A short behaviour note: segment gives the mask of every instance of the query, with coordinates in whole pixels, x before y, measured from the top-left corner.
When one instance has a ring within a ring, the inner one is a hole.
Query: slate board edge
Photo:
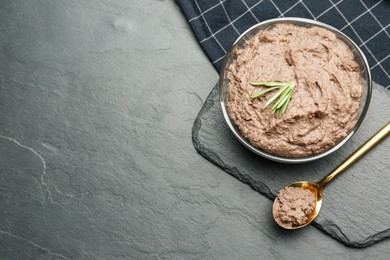
[[[192,130],[192,138],[193,144],[198,153],[202,155],[206,159],[242,182],[249,185],[250,187],[271,200],[274,200],[275,196],[266,184],[260,181],[256,182],[249,175],[243,174],[235,167],[229,165],[222,160],[215,151],[204,146],[198,139],[199,133],[202,126],[202,115],[206,113],[214,104],[213,98],[219,94],[218,87],[218,82],[211,91],[198,114],[194,122]],[[349,247],[358,248],[364,248],[373,245],[390,237],[390,228],[387,229],[370,236],[361,241],[350,241],[338,226],[330,221],[329,221],[324,224],[313,222],[312,225],[333,238]],[[390,91],[388,91],[383,87],[374,83],[373,88],[390,96]]]

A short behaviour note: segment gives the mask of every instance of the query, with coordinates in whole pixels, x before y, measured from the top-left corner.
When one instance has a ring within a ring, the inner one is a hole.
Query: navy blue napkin
[[[390,0],[384,0],[267,0],[178,0],[181,7],[198,41],[215,68],[219,71],[224,57],[227,51],[236,38],[247,29],[258,22],[277,17],[300,17],[312,19],[327,23],[339,29],[351,38],[364,52],[371,67],[373,80],[390,90]]]

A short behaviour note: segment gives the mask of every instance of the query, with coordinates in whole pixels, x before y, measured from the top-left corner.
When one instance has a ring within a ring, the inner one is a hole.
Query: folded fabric
[[[382,0],[325,0],[321,1],[307,0],[189,0],[178,0],[181,7],[198,41],[215,68],[219,71],[226,53],[237,37],[250,27],[259,22],[276,17],[302,17],[316,20],[326,23],[339,29],[353,40],[364,52],[371,67],[373,80],[390,90],[390,14],[390,1]]]

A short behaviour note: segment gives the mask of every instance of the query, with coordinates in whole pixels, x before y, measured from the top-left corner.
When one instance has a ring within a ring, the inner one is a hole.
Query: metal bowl
[[[356,43],[353,42],[350,38],[340,31],[329,25],[313,20],[301,18],[276,18],[259,23],[253,26],[243,33],[233,44],[226,56],[220,73],[219,89],[221,106],[225,120],[235,137],[246,147],[253,152],[268,159],[284,163],[302,163],[312,161],[331,154],[345,144],[355,133],[363,121],[369,106],[372,90],[372,84],[371,75],[367,59]],[[237,126],[233,123],[228,115],[227,108],[228,87],[227,70],[228,68],[235,58],[232,49],[241,48],[245,45],[246,41],[255,35],[260,31],[267,29],[278,23],[298,25],[296,26],[310,27],[315,26],[327,29],[335,33],[337,37],[349,47],[354,56],[354,60],[359,64],[360,69],[361,81],[363,88],[363,93],[357,117],[358,119],[356,124],[346,136],[333,146],[322,152],[305,157],[284,157],[269,153],[259,148],[253,146],[241,133]]]

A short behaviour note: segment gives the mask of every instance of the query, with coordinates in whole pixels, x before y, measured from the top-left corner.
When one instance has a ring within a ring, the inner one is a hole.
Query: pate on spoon
[[[296,229],[304,227],[313,221],[319,213],[321,208],[324,188],[329,182],[342,173],[369,151],[377,144],[390,134],[390,122],[389,122],[337,167],[329,174],[321,180],[317,182],[311,182],[303,181],[295,182],[287,186],[280,191],[274,202],[272,211],[275,222],[284,229]]]

